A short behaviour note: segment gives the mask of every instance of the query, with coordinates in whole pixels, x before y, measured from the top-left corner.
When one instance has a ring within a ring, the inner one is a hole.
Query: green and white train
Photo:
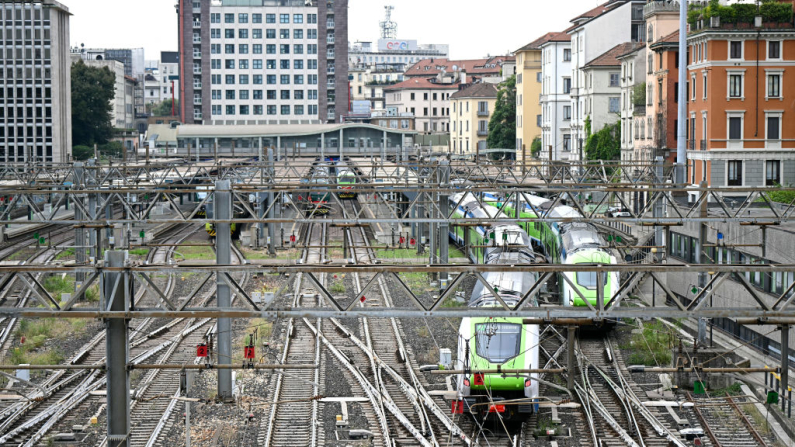
[[[482,201],[500,208],[507,215],[515,219],[517,204],[520,208],[519,219],[537,219],[540,213],[550,219],[560,219],[560,222],[547,223],[525,222],[519,224],[527,233],[533,244],[542,249],[551,263],[567,265],[590,264],[612,265],[617,264],[617,259],[609,249],[605,248],[607,244],[594,225],[580,222],[566,222],[567,219],[582,217],[574,208],[559,204],[553,207],[554,202],[540,197],[526,194],[517,201],[513,199],[507,202],[498,195],[485,193]],[[587,306],[585,300],[595,307],[598,299],[598,283],[602,283],[604,303],[608,304],[619,288],[619,276],[616,272],[602,273],[600,279],[595,272],[566,272],[558,275],[558,287],[562,304],[574,306]]]
[[[539,368],[539,330],[537,325],[525,325],[521,318],[463,318],[460,327],[456,369],[462,369],[469,372],[457,376],[458,397],[453,404],[453,412],[483,416],[492,413],[499,413],[503,419],[518,419],[537,410],[538,385],[537,374],[488,374],[477,371],[504,369],[526,369]],[[489,246],[479,249],[484,264],[534,264],[537,259],[526,232],[516,224],[485,224],[465,231],[461,227],[449,233],[457,242],[463,242],[464,236],[463,231],[474,232],[472,244]],[[539,276],[534,272],[489,272],[483,275],[489,288],[479,281],[474,288],[469,303],[470,307],[484,308],[501,306],[493,292],[497,292],[504,302],[513,307],[536,281]],[[481,206],[469,192],[451,197],[450,202],[458,218],[496,218],[503,217],[495,207],[489,205]],[[521,400],[507,405],[499,402],[516,399]]]

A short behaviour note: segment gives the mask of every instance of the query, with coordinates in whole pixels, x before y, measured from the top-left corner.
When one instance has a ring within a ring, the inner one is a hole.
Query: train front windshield
[[[485,359],[494,364],[500,364],[520,354],[521,336],[522,329],[520,324],[500,323],[482,323],[476,325],[476,352],[478,356]]]
[[[588,289],[593,290],[597,288],[597,272],[576,272],[576,280],[577,284]],[[608,277],[606,272],[602,272],[602,282],[603,286],[607,286],[607,277]]]

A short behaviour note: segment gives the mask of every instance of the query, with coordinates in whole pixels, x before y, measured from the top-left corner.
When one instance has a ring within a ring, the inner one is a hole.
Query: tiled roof
[[[468,98],[496,98],[498,90],[496,84],[486,83],[480,83],[478,84],[474,84],[464,89],[457,92],[450,96],[451,99]]]
[[[385,91],[419,89],[438,89],[457,90],[459,85],[460,84],[445,84],[432,82],[430,81],[436,78],[411,78],[397,84],[384,88]]]
[[[434,76],[441,72],[442,67],[448,73],[454,71],[454,66],[459,70],[463,70],[470,74],[499,74],[501,70],[502,66],[505,62],[515,61],[515,56],[496,56],[488,58],[469,60],[449,60],[445,58],[422,59],[418,61],[405,72],[405,76]]]
[[[617,7],[625,3],[630,0],[610,0],[572,19],[571,22],[576,23],[582,21],[582,23],[577,24],[568,30],[569,31],[577,28],[584,23],[588,22],[615,9]]]
[[[528,44],[516,51],[522,51],[539,50],[542,45],[549,42],[567,42],[571,40],[571,36],[565,32],[550,32]]]
[[[674,46],[678,47],[679,37],[679,30],[676,31],[668,35],[657,40],[657,41],[650,45],[650,49],[656,49],[664,47],[670,47]]]
[[[620,66],[621,62],[617,58],[631,52],[638,47],[639,43],[627,42],[618,45],[609,50],[586,64],[584,67],[603,67]]]

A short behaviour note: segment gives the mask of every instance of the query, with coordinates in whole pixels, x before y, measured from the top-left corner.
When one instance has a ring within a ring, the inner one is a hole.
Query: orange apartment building
[[[715,187],[745,186],[751,187],[795,184],[795,27],[791,23],[764,23],[759,29],[752,24],[732,24],[706,23],[699,29],[691,30],[688,39],[688,176],[688,181],[695,185],[703,181]]]

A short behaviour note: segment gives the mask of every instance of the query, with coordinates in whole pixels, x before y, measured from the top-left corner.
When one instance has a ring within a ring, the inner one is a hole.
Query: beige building
[[[423,133],[450,133],[450,96],[459,90],[459,84],[457,76],[438,76],[433,78],[413,78],[385,88],[386,104],[386,109],[391,110],[398,114],[407,114],[415,117],[416,131]]]
[[[516,134],[517,164],[523,163],[523,154],[527,153],[527,158],[530,159],[531,144],[535,138],[540,138],[542,134],[542,108],[541,104],[542,86],[542,54],[541,45],[549,41],[551,33],[515,51],[516,61],[516,88],[517,92],[516,103]]]
[[[490,118],[496,106],[498,85],[491,83],[479,83],[470,86],[450,96],[451,111],[452,115],[450,129],[452,153],[456,155],[478,156],[480,152],[487,148],[488,131]]]
[[[378,64],[374,65],[358,65],[349,68],[349,73],[351,77],[351,99],[354,101],[369,101],[371,111],[380,111],[385,110],[385,106],[386,98],[384,92],[385,88],[403,81],[403,72],[391,65]]]

